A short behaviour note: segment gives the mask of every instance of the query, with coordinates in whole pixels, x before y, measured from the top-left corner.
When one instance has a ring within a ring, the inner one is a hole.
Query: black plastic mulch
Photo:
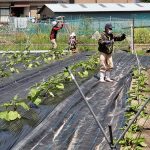
[[[3,79],[0,82],[0,104],[10,101],[17,93],[20,98],[25,98],[31,86],[33,86],[35,83],[40,82],[58,73],[63,70],[66,66],[71,65],[78,62],[82,60],[87,60],[94,52],[83,52],[83,53],[72,56],[63,60],[58,61],[40,68],[37,68],[33,70],[29,70],[17,75],[14,75],[9,78]],[[52,104],[54,105],[45,106],[47,105],[41,105],[41,107],[37,109],[32,109],[27,113],[25,115],[23,121],[22,119],[17,121],[7,122],[0,120],[0,150],[5,150],[9,149],[18,142],[22,139],[36,127],[56,106],[56,104]]]
[[[71,95],[61,103],[55,107],[53,111],[29,134],[14,146],[11,150],[68,150],[92,150],[97,149],[101,150],[109,148],[101,131],[98,127],[89,110],[83,100],[77,89],[77,91]],[[116,80],[112,83],[99,83],[94,77],[84,83],[81,87],[95,113],[97,117],[108,134],[108,124],[112,124],[114,137],[118,137],[121,132],[119,129],[124,123],[124,117],[125,105],[127,98],[127,92],[130,86],[131,80],[132,80],[131,75],[132,68],[137,65],[136,56],[129,54],[122,52],[124,53],[116,53],[114,56],[114,65],[115,67],[112,73],[112,77]],[[139,57],[142,67],[150,68],[150,57],[147,56]]]
[[[25,71],[21,73],[16,75],[16,74],[8,78],[1,79],[0,82],[0,99],[1,99],[0,103],[2,103],[8,100],[9,100],[16,94],[21,97],[24,98],[26,95],[28,91],[28,89],[36,83],[45,80],[51,76],[52,76],[58,73],[66,67],[66,66],[71,65],[78,62],[82,60],[86,60],[95,52],[83,52],[83,53],[72,56],[64,60],[57,61],[53,63],[40,68],[36,68],[32,70],[25,70]]]

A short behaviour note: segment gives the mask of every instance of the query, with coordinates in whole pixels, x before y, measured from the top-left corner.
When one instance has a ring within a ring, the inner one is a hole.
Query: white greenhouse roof
[[[127,11],[150,11],[150,3],[86,3],[82,4],[45,4],[44,7],[46,6],[47,7],[54,12],[108,12],[112,11],[110,12]]]

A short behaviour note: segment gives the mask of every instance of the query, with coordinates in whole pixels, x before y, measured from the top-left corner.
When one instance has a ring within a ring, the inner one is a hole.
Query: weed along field
[[[101,32],[107,29],[108,20],[103,20],[99,26],[92,27],[90,20],[85,18],[82,23],[86,23],[86,26],[81,26],[78,21],[66,20],[62,29],[58,31],[57,40],[57,48],[53,48],[49,38],[52,27],[51,23],[28,23],[27,28],[15,28],[10,24],[4,26],[0,26],[0,150],[92,150],[107,150],[111,149],[118,150],[150,150],[150,57],[148,44],[150,44],[150,28],[146,27],[138,26],[134,29],[134,38],[132,35],[130,25],[130,20],[121,20],[112,18],[113,34],[118,36],[118,42],[115,38],[110,41],[103,41],[109,48],[112,43],[114,46],[114,51],[112,52],[113,68],[110,75],[113,81],[109,82],[106,72],[103,83],[100,68],[103,64],[100,58],[99,45],[101,41]],[[73,31],[77,39],[76,51],[74,53],[68,42]],[[143,46],[140,44],[147,44]]]

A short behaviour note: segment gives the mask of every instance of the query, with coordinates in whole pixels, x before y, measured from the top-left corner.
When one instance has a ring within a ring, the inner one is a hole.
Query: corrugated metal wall
[[[130,19],[131,21],[134,17],[135,21],[135,26],[150,26],[150,12],[102,12],[100,13],[55,13],[55,16],[59,16],[61,15],[65,16],[65,20],[71,21],[71,20],[77,23],[78,24],[80,24],[80,20],[82,22],[84,22],[85,19],[90,18],[95,20],[96,22],[96,19],[99,23],[103,22],[102,19],[107,21],[111,21],[113,22],[119,20],[117,21],[122,20],[126,19],[124,20]],[[127,23],[123,24],[123,26],[128,26],[125,24]]]

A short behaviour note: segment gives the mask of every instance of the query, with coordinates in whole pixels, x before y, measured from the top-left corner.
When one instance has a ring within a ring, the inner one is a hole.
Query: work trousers
[[[102,52],[100,52],[100,72],[104,72],[109,71],[112,69],[113,69],[113,65],[112,54],[106,54]]]
[[[57,47],[56,39],[51,39],[52,47],[54,49],[58,48]]]

